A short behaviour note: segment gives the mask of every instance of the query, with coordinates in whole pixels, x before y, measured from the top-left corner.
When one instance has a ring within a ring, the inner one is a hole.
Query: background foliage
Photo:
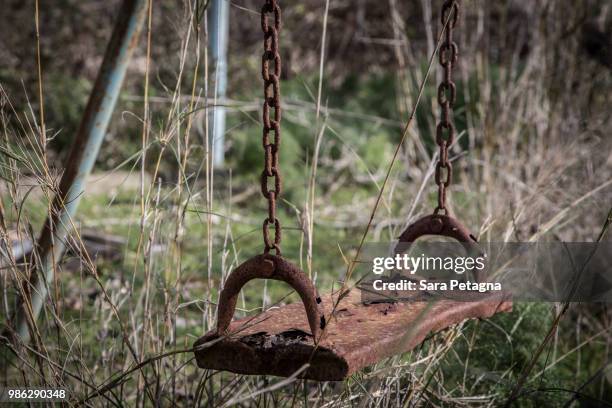
[[[498,406],[505,402],[531,361],[535,362],[515,406],[599,406],[612,399],[609,364],[611,314],[607,305],[572,305],[557,327],[552,323],[561,305],[517,304],[512,312],[484,321],[469,321],[433,336],[412,352],[384,361],[340,384],[297,381],[271,391],[278,379],[198,371],[187,350],[196,338],[214,325],[218,288],[231,269],[261,250],[260,226],[266,210],[257,183],[262,161],[259,1],[232,0],[231,13],[226,166],[214,169],[208,159],[208,111],[214,108],[213,62],[206,59],[206,24],[194,13],[203,1],[153,1],[148,101],[144,97],[147,41],[143,34],[90,183],[79,210],[69,252],[60,265],[57,292],[48,300],[37,328],[44,342],[2,350],[2,384],[63,386],[74,393],[74,403],[91,395],[90,405],[247,405]],[[485,241],[556,240],[595,241],[612,204],[612,169],[610,112],[612,55],[611,6],[606,0],[509,0],[505,1],[465,0],[457,35],[460,48],[455,121],[462,136],[452,150],[456,178],[452,190],[451,208]],[[332,0],[324,27],[325,0],[307,0],[283,4],[282,58],[283,130],[282,165],[286,189],[282,206],[285,255],[299,263],[323,292],[332,289],[347,268],[337,245],[354,245],[369,223],[369,215],[425,73],[439,28],[438,0]],[[34,240],[43,222],[116,17],[119,1],[52,0],[40,2],[40,38],[47,145],[41,154],[34,1],[9,1],[0,8],[1,111],[0,166],[3,228],[0,239],[7,247]],[[409,132],[368,235],[368,241],[393,240],[409,222],[433,209],[432,162],[436,159],[433,138],[438,111],[435,86],[441,75],[436,64]],[[283,285],[253,281],[243,292],[241,314],[251,314],[276,303],[288,293]],[[2,260],[2,314],[8,327],[16,289],[36,269]],[[87,235],[111,235],[122,240],[112,253],[88,263],[81,246]],[[150,105],[149,136],[142,147],[144,103]],[[541,355],[535,352],[552,326],[554,336]],[[327,41],[321,65],[321,37],[325,29]],[[137,349],[137,359],[128,352],[127,343]],[[136,360],[148,363],[136,371]]]

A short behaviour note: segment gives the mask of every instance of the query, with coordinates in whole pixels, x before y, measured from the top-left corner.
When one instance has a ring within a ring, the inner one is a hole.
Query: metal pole
[[[229,30],[229,0],[212,0],[208,14],[210,31],[209,29],[211,55],[215,68],[215,106],[212,112],[212,141],[211,145],[213,156],[213,164],[218,167],[223,165],[224,161],[224,143],[226,124],[226,116],[225,101],[227,85],[227,61]]]
[[[15,321],[18,334],[24,342],[28,342],[30,337],[28,320],[37,318],[47,295],[47,288],[53,279],[54,263],[59,261],[65,249],[68,232],[83,192],[85,179],[91,172],[108,127],[125,76],[129,61],[137,44],[138,37],[147,14],[147,0],[124,0],[95,83],[91,93],[61,179],[59,189],[52,204],[52,210],[43,227],[36,249],[40,257],[40,267],[33,273],[25,290],[29,293],[31,309],[27,310],[28,302],[20,301]]]

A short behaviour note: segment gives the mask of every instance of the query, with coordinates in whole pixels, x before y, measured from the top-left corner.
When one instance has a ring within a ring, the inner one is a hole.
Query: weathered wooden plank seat
[[[321,302],[324,315],[329,318],[320,340],[316,347],[302,303],[295,303],[269,310],[255,317],[249,317],[231,322],[227,336],[218,337],[213,331],[197,341],[195,354],[198,366],[204,368],[229,371],[242,374],[264,374],[287,377],[299,372],[298,377],[319,380],[339,381],[361,369],[393,355],[411,350],[420,343],[430,334],[471,318],[487,318],[499,312],[511,310],[512,304],[500,294],[484,294],[477,300],[472,301],[438,300],[431,302],[388,303],[362,304],[359,290],[355,289],[340,301],[331,315],[337,300],[337,294],[323,296]]]

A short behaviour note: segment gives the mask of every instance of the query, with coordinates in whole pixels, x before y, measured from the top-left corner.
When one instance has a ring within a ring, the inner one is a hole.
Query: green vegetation
[[[156,405],[149,394],[159,397],[159,406],[183,405],[222,406],[235,397],[247,406],[502,406],[534,358],[535,362],[513,407],[596,406],[612,399],[609,368],[610,314],[606,305],[571,305],[542,353],[535,355],[561,308],[551,304],[518,303],[512,311],[486,320],[468,321],[433,335],[409,353],[386,360],[338,384],[294,381],[270,390],[280,379],[198,371],[187,348],[214,324],[219,287],[234,267],[262,250],[261,227],[267,207],[260,195],[259,178],[263,163],[260,116],[259,37],[249,31],[259,21],[248,11],[236,6],[233,42],[225,167],[213,170],[207,157],[206,100],[203,58],[196,75],[196,32],[187,33],[202,22],[189,21],[190,1],[181,8],[164,0],[154,12],[149,134],[142,150],[144,95],[140,58],[129,76],[90,182],[80,205],[69,247],[38,324],[41,342],[3,350],[0,377],[5,384],[62,386],[74,392],[75,402],[118,379],[122,380],[89,401],[93,405]],[[457,75],[456,123],[459,139],[450,152],[455,171],[450,200],[453,211],[485,241],[557,240],[592,241],[597,237],[612,201],[609,112],[611,73],[598,62],[583,56],[581,30],[566,35],[563,49],[553,46],[566,27],[581,23],[573,14],[519,0],[515,9],[478,0],[466,10],[466,19],[483,24],[468,24],[461,36],[461,63]],[[435,66],[370,226],[370,215],[427,68],[427,27],[404,6],[389,2],[404,20],[393,32],[386,11],[369,17],[390,31],[369,33],[372,38],[393,38],[392,46],[366,42],[347,45],[349,57],[342,55],[342,38],[351,15],[341,7],[334,9],[322,79],[317,74],[321,5],[307,1],[287,10],[284,41],[300,59],[283,54],[289,68],[282,82],[283,113],[282,168],[284,188],[279,214],[283,227],[283,255],[300,265],[316,282],[321,293],[338,287],[355,247],[368,227],[367,242],[387,242],[397,237],[407,223],[432,210],[436,199],[431,172],[437,151],[434,139],[438,110]],[[69,75],[69,60],[45,73],[44,99],[49,141],[43,158],[39,144],[37,91],[35,78],[24,87],[31,104],[23,101],[18,71],[2,70],[0,155],[1,245],[35,239],[44,220],[92,82],[87,75]],[[253,314],[276,303],[299,301],[284,283],[253,281],[242,290],[237,317]],[[9,316],[19,286],[35,268],[8,261],[0,270],[2,315]],[[91,264],[81,250],[91,233],[122,238],[117,257],[99,256]],[[600,1],[584,2],[577,6],[598,14]],[[179,33],[160,31],[170,14]],[[520,36],[503,35],[520,29],[527,30]],[[322,84],[321,104],[317,106],[319,80]],[[528,16],[536,16],[530,26],[522,23]],[[422,2],[409,2],[418,11]],[[197,90],[190,90],[195,74]],[[137,360],[147,363],[135,370]]]

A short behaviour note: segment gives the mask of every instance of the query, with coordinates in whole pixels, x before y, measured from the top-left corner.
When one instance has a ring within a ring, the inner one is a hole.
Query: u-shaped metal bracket
[[[227,334],[229,326],[233,317],[239,293],[242,287],[252,279],[272,279],[287,282],[300,296],[305,309],[311,331],[315,342],[319,339],[320,331],[325,325],[324,316],[320,309],[321,300],[318,296],[316,289],[309,278],[296,266],[280,256],[269,254],[262,254],[254,257],[241,264],[228,277],[221,292],[219,300],[217,323],[216,331],[219,336]]]
[[[461,243],[468,252],[475,247],[482,253],[478,245],[475,237],[461,222],[454,218],[447,215],[435,214],[431,214],[421,218],[406,228],[399,238],[399,243],[408,244],[401,249],[407,251],[410,247],[418,238],[428,235],[443,236],[455,239]],[[482,277],[480,273],[475,273],[476,280],[480,282]]]

